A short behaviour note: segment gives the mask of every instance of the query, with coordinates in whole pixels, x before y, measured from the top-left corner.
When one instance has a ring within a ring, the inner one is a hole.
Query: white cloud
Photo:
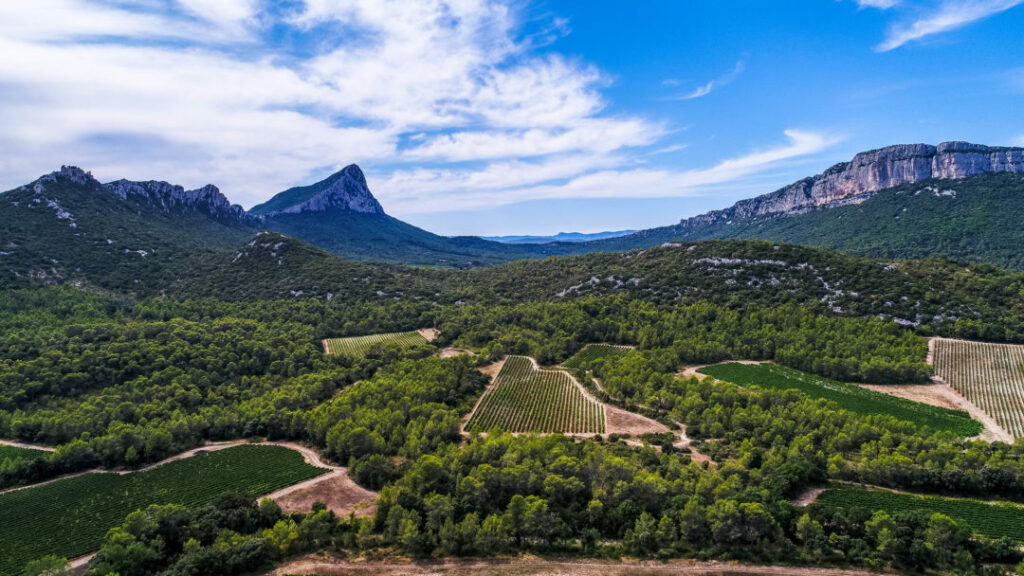
[[[192,187],[214,182],[234,201],[250,206],[285,188],[351,162],[360,162],[389,213],[410,214],[551,198],[666,196],[696,193],[751,177],[788,160],[824,149],[832,140],[814,133],[788,132],[788,144],[698,170],[637,168],[651,154],[679,149],[660,142],[672,129],[657,120],[611,112],[602,92],[612,81],[589,63],[535,49],[537,38],[521,38],[518,13],[507,4],[486,0],[308,0],[287,14],[272,16],[255,0],[119,3],[103,0],[13,0],[0,3],[0,189],[12,188],[64,164],[78,164],[102,178],[162,179]],[[305,43],[292,52],[266,38],[268,26],[289,28],[288,35]],[[734,70],[711,83],[709,90],[723,85],[743,71],[740,62]],[[554,22],[542,40],[567,28],[564,22]]]
[[[659,169],[636,169],[626,167],[621,158],[583,155],[546,160],[538,163],[524,163],[492,164],[482,170],[433,170],[421,169],[398,172],[377,186],[376,193],[383,200],[395,200],[401,205],[403,215],[490,207],[532,200],[558,198],[607,198],[620,197],[643,198],[668,197],[702,194],[720,185],[739,182],[789,161],[822,151],[839,141],[837,137],[827,134],[797,130],[786,130],[788,143],[721,162],[708,168],[678,171]]]
[[[900,3],[900,0],[857,0],[857,4],[861,9],[868,8],[875,8],[885,10],[895,7]]]
[[[877,51],[884,52],[899,48],[905,44],[928,36],[953,30],[1012,8],[1024,2],[1024,0],[944,0],[935,10],[925,12],[919,17],[908,23],[898,24],[888,30],[886,39],[876,47]]]
[[[719,77],[697,87],[693,91],[683,95],[672,98],[678,100],[689,100],[703,97],[709,94],[713,91],[729,84],[745,71],[745,66],[743,62],[739,60],[733,69]]]

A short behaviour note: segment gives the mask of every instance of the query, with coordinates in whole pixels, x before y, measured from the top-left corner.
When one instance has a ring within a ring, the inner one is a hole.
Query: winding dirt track
[[[658,562],[654,561],[642,562],[535,558],[460,560],[399,563],[375,561],[364,562],[310,557],[287,563],[266,574],[270,576],[283,576],[288,574],[329,575],[442,576],[621,576],[645,574],[673,574],[695,576],[864,576],[877,573],[855,570],[807,567],[769,566],[748,566],[735,563],[683,561]]]
[[[0,445],[33,450],[51,452],[56,451],[53,447],[30,444],[23,443],[15,441],[4,440],[0,440]]]

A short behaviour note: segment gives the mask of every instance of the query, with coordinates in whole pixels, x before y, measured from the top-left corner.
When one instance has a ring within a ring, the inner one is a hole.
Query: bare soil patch
[[[435,340],[439,331],[434,328],[423,328],[416,331],[422,336],[429,342]]]
[[[453,347],[446,347],[440,352],[439,357],[443,359],[454,357],[462,355],[466,355],[475,356],[475,353],[469,350]]]
[[[672,574],[696,576],[748,576],[771,575],[806,576],[864,576],[871,573],[865,571],[808,567],[770,566],[747,566],[736,563],[679,560],[666,562],[650,561],[618,561],[535,558],[460,560],[410,562],[354,561],[312,556],[285,564],[270,573],[275,576],[290,574],[317,575],[331,575],[442,576],[626,576],[644,574]]]
[[[707,375],[698,372],[700,370],[709,366],[724,364],[732,364],[755,365],[767,363],[769,361],[737,360],[730,360],[711,364],[692,365],[684,367],[684,369],[676,374],[678,378],[686,378],[695,377],[702,381]]]
[[[802,507],[807,506],[814,502],[826,489],[823,487],[814,487],[808,489],[793,500],[792,504],[797,507]]]
[[[624,433],[634,435],[649,433],[659,433],[670,432],[669,428],[654,420],[638,414],[636,414],[614,406],[605,404],[606,424],[606,431],[609,433]]]
[[[302,513],[310,511],[314,503],[321,502],[339,516],[346,516],[353,512],[358,516],[368,516],[373,514],[378,494],[356,484],[343,469],[335,471],[283,489],[269,495],[286,513]]]
[[[486,366],[478,368],[481,373],[491,377],[492,379],[497,376],[497,375],[505,364],[505,359],[503,359]]]
[[[902,385],[882,385],[860,384],[864,388],[913,401],[950,409],[965,411],[974,419],[983,424],[983,430],[979,438],[991,442],[998,441],[1013,443],[1013,436],[1007,432],[990,416],[951,387],[940,380],[936,378],[934,384]]]

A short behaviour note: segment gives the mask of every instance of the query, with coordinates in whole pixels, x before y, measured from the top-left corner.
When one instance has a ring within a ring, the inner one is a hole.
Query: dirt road
[[[340,575],[359,576],[368,575],[403,576],[626,576],[646,574],[657,575],[669,574],[695,576],[864,576],[877,573],[855,570],[777,566],[747,566],[737,563],[682,561],[658,562],[650,560],[645,562],[534,558],[462,560],[398,563],[376,561],[362,562],[311,557],[287,563],[266,574],[273,576],[283,576],[289,574],[314,575]]]

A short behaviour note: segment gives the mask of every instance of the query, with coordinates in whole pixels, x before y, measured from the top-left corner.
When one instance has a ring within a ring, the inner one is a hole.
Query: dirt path
[[[307,557],[283,565],[266,574],[277,576],[290,574],[331,575],[438,576],[442,575],[461,576],[619,576],[646,574],[673,574],[695,576],[751,576],[770,575],[803,576],[865,576],[872,573],[864,571],[810,567],[769,566],[750,566],[734,563],[681,560],[664,562],[656,561],[615,561],[575,559],[545,559],[533,557],[505,559],[452,560],[399,563],[376,561],[354,561],[316,557]]]
[[[0,440],[0,445],[3,445],[18,448],[41,451],[47,452],[51,452],[55,451],[55,448],[47,446],[23,443],[15,441],[5,440]]]
[[[311,479],[279,490],[261,497],[268,497],[276,501],[297,493],[303,490],[314,490],[326,483],[330,486],[330,481],[342,478],[358,490],[366,493],[376,499],[376,493],[364,489],[355,484],[348,478],[346,469],[326,463],[315,450],[297,443],[280,441],[268,441],[253,443],[241,440],[207,444],[176,455],[138,470],[116,471],[97,469],[63,476],[39,483],[5,490],[0,493],[37,487],[49,483],[91,473],[117,474],[122,475],[149,470],[173,462],[201,454],[247,444],[254,445],[268,445],[284,447],[299,452],[306,463],[316,467],[328,469],[332,471]],[[95,553],[70,560],[71,567],[79,574],[83,572]],[[303,510],[309,510],[314,500]],[[327,501],[321,500],[326,504],[330,505]]]
[[[684,369],[676,374],[677,377],[682,378],[686,378],[695,377],[701,380],[707,376],[698,372],[705,367],[726,364],[733,364],[756,365],[768,363],[770,361],[736,360],[729,360],[711,364],[692,365],[684,367]]]
[[[955,389],[936,377],[933,384],[905,385],[878,385],[862,384],[861,387],[886,394],[922,403],[966,412],[973,418],[982,424],[984,431],[976,438],[991,442],[999,441],[1012,444],[1014,440],[1013,436],[1006,431],[990,416],[984,411],[961,395]]]

